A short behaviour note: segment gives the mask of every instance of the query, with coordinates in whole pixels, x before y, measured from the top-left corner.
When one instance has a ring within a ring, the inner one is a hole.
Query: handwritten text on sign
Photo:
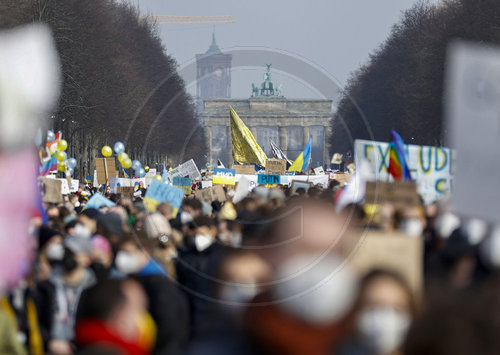
[[[413,145],[405,145],[405,154],[412,178],[418,184],[418,192],[424,199],[426,203],[430,203],[442,197],[451,191],[453,183],[453,152],[450,148]],[[362,159],[368,161],[372,166],[378,180],[383,181],[388,181],[389,177],[388,169],[389,165],[389,144],[385,142],[362,140],[355,140],[355,157],[356,165],[359,166]]]

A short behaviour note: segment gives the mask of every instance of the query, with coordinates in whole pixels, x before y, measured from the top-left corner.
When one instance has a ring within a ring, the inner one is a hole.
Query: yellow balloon
[[[63,139],[58,142],[58,149],[61,151],[65,151],[67,149],[68,145],[67,141]]]
[[[119,155],[118,154],[118,158],[119,162],[123,164],[123,162],[127,160],[128,158],[129,160],[129,158],[128,154],[124,152]]]
[[[104,157],[110,157],[112,154],[112,149],[111,147],[106,145],[107,146],[103,146],[101,152]]]
[[[155,175],[154,179],[155,178],[157,180],[162,181],[162,176],[160,175]]]
[[[148,171],[149,173],[150,167],[146,165],[145,167],[144,165],[144,169],[147,173]]]
[[[66,166],[65,163],[61,162],[60,162],[56,165],[58,166],[58,170],[62,172],[64,172],[66,170]]]
[[[132,165],[132,160],[129,158],[125,159],[127,160],[122,161],[122,166],[127,169],[131,167]]]
[[[60,162],[64,162],[62,161],[66,160],[66,156],[67,157],[66,153],[62,151],[58,151],[56,154],[56,159]]]

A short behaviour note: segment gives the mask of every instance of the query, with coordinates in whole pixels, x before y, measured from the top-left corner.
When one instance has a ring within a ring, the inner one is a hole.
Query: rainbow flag
[[[45,148],[47,153],[47,157],[41,160],[40,175],[45,176],[49,174],[53,170],[57,170],[57,164],[58,162],[55,156],[57,149],[58,143],[62,138],[62,132],[58,131],[55,135],[55,139],[51,142],[47,142]]]
[[[125,168],[122,167],[122,171],[125,178],[130,178],[130,176],[127,172]]]
[[[400,135],[395,131],[391,130],[393,140],[390,144],[390,148],[389,165],[388,172],[391,174],[395,181],[412,181],[412,179],[409,168],[406,162],[405,155],[404,147],[404,143]]]

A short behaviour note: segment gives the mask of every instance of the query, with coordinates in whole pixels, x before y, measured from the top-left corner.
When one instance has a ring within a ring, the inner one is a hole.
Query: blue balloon
[[[67,166],[72,169],[74,169],[77,165],[77,161],[76,159],[72,157],[67,160]]]
[[[138,178],[141,178],[145,176],[146,174],[146,173],[145,169],[141,167],[141,168],[136,171],[136,174]]]
[[[119,141],[114,144],[114,152],[118,155],[119,155],[125,152],[125,145],[121,142]]]
[[[133,160],[131,166],[134,171],[136,171],[140,169],[141,167],[142,169],[142,164],[137,160]]]
[[[47,142],[53,142],[55,139],[55,134],[52,130],[48,130],[47,133]]]

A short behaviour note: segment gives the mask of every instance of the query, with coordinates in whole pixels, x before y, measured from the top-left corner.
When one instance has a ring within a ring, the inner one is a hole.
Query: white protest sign
[[[329,175],[298,175],[292,176],[280,175],[280,181],[287,181],[290,187],[293,181],[303,181],[312,183],[314,185],[320,184],[323,188],[327,188],[329,180]],[[251,190],[258,185],[258,175],[253,175],[235,174],[235,181],[238,182],[244,177],[249,181],[249,190]]]
[[[176,177],[188,177],[192,180],[201,180],[201,175],[193,159],[190,160],[178,166],[170,171],[167,175],[170,182],[173,182],[173,178]]]
[[[411,145],[405,145],[406,157],[410,172],[413,180],[417,182],[418,192],[423,198],[426,204],[436,201],[449,193],[453,184],[453,166],[454,152],[448,148],[427,146]],[[360,166],[362,160],[368,161],[378,181],[393,181],[388,172],[389,160],[389,143],[383,142],[363,140],[355,140],[355,160],[356,166]]]
[[[147,173],[146,173],[145,177],[149,177],[154,178],[157,173],[157,170],[152,168],[151,167]]]
[[[55,180],[61,181],[61,194],[66,195],[70,194],[70,189],[68,183],[66,179],[59,178]]]
[[[500,180],[500,123],[500,48],[464,42],[456,42],[449,48],[446,77],[446,111],[448,138],[451,145],[456,151],[456,176],[452,199],[452,203],[456,212],[466,215],[479,217],[497,223],[500,219],[498,212],[500,205],[500,190],[497,185]]]
[[[212,182],[211,180],[207,180],[205,181],[201,181],[201,188],[203,189],[212,187]]]

